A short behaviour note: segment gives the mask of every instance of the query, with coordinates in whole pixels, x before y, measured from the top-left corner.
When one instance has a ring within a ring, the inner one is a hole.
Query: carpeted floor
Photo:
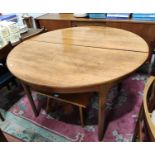
[[[37,106],[40,111],[40,115],[36,118],[33,114],[27,98],[24,94],[21,88],[14,87],[11,91],[7,91],[5,88],[0,91],[0,110],[5,118],[4,122],[0,121],[0,126],[3,131],[21,139],[24,141],[75,141],[95,142],[98,141],[97,132],[97,119],[98,101],[98,97],[95,93],[92,97],[89,105],[86,111],[86,125],[83,129],[80,124],[78,109],[74,108],[72,113],[66,114],[63,110],[61,103],[54,103],[53,109],[51,113],[47,115],[45,111],[46,98],[37,94],[38,93],[33,92],[33,97]],[[143,74],[137,74],[137,73],[122,81],[122,88],[116,103],[115,101],[117,93],[117,88],[115,87],[111,90],[107,99],[107,109],[110,110],[108,127],[107,128],[103,141],[111,142],[118,141],[131,141],[137,117],[142,101],[143,92],[144,88],[144,84],[147,78],[147,76]]]

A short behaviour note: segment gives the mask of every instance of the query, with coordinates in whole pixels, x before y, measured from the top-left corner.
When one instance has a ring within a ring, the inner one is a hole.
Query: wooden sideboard
[[[35,18],[35,21],[38,28],[39,28],[45,27],[45,30],[48,31],[64,28],[79,26],[88,26],[92,25],[97,26],[106,26],[124,29],[132,32],[137,34],[146,40],[150,48],[150,53],[155,47],[155,22],[151,21],[135,21],[131,19],[127,20],[118,20],[100,19],[81,18],[76,18],[70,13],[65,13],[59,14],[49,13]]]

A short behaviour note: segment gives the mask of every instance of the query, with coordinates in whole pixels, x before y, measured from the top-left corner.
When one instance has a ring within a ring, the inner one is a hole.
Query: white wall
[[[34,18],[42,15],[46,13],[29,13],[29,15],[34,17]]]

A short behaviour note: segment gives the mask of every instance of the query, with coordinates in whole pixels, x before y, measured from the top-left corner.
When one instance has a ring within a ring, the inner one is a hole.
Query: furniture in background
[[[13,48],[10,42],[2,48],[0,50],[0,90],[3,86],[4,87],[6,86],[9,90],[10,88],[9,83],[17,84],[16,83],[14,76],[8,71],[8,70],[6,66],[6,58],[9,53],[12,49]],[[4,119],[1,113],[0,114],[0,118],[3,122],[4,120]]]
[[[137,123],[135,128],[135,132],[133,137],[133,141],[144,141],[145,139],[144,135],[147,136],[146,139],[148,141],[155,141],[155,124],[153,124],[151,117],[153,117],[152,114],[153,110],[155,110],[155,78],[154,76],[150,76],[145,86],[143,100],[143,104],[139,114]]]
[[[47,105],[47,113],[51,111],[52,106],[51,105],[53,100],[60,101],[61,103],[70,104],[75,106],[79,108],[79,113],[81,125],[82,126],[84,127],[85,123],[84,122],[84,110],[90,102],[91,96],[94,94],[90,93],[78,93],[74,94],[61,94],[45,95],[48,97],[47,100],[48,98]],[[46,94],[42,94],[44,95]]]
[[[1,49],[0,50],[0,88],[5,87],[3,86],[7,86],[8,89],[10,89],[9,84],[9,82],[14,82],[12,83],[16,84],[15,78],[8,70],[6,66],[6,58],[7,56],[13,48],[13,47],[17,46],[20,42],[19,42],[15,44],[11,45],[10,41],[6,46]],[[21,41],[23,41],[35,36],[39,34],[44,32],[44,28],[40,29],[29,28],[28,30],[29,31],[22,34],[21,35]],[[12,136],[6,133],[3,133],[0,128],[0,142],[8,142],[6,141],[13,142],[21,142],[21,140],[19,140],[19,139]],[[5,120],[1,113],[0,114],[0,118],[3,122]]]
[[[31,16],[22,16],[23,20],[23,23],[27,25],[28,28],[34,28],[33,21],[33,17]]]
[[[12,45],[14,48],[16,46],[23,41],[24,41],[31,38],[44,32],[45,32],[44,28],[39,29],[33,28],[29,28],[27,32],[21,34],[21,38],[20,41],[13,44]]]
[[[27,32],[22,34],[21,35],[21,40],[23,41],[31,38],[32,37],[33,37],[42,33],[45,31],[44,28],[38,29],[40,28],[37,29],[33,28],[29,28]]]
[[[68,94],[75,93],[73,94],[80,93],[95,92],[99,94],[98,113],[98,132],[99,140],[102,140],[106,128],[105,125],[105,121],[107,114],[105,103],[106,102],[106,98],[110,88],[124,78],[137,69],[147,60],[149,49],[147,43],[142,38],[135,34],[124,30],[106,27],[86,27],[77,27],[48,32],[30,39],[21,44],[12,50],[7,59],[7,64],[9,69],[17,78],[21,80],[35,115],[38,116],[39,112],[34,103],[31,93],[31,88],[39,92],[50,96],[53,93]]]
[[[13,47],[17,46],[20,42],[13,44],[13,45],[9,42],[8,44],[1,49],[0,50],[0,90],[1,88],[6,86],[8,89],[9,90],[10,88],[9,83],[13,83],[13,84],[17,85],[16,82],[15,78],[8,70],[6,66],[6,59],[8,55],[13,48]],[[44,31],[43,27],[42,29],[37,29],[32,28],[28,29],[28,32],[21,34],[21,41],[23,41],[30,38],[35,36],[39,34],[44,32]],[[1,113],[0,114],[0,119],[4,121],[4,119]]]
[[[15,80],[14,76],[11,74],[7,68],[6,63],[6,59],[8,55],[12,49],[13,48],[10,42],[2,48],[0,50],[0,88],[5,87],[3,86],[7,86],[8,89],[10,89],[9,83],[12,82],[12,83],[16,83]]]
[[[148,44],[150,49],[150,55],[151,57],[151,53],[155,47],[155,22],[153,21],[139,21],[130,19],[128,20],[123,20],[105,19],[99,19],[81,18],[76,18],[70,13],[61,13],[59,14],[49,13],[36,18],[35,17],[35,21],[38,28],[45,27],[45,30],[49,31],[59,29],[72,27],[83,26],[96,26],[111,27],[118,28],[130,31],[137,34],[143,38]]]
[[[0,21],[6,21],[17,22],[18,20],[17,14],[13,13],[9,14],[0,14]]]

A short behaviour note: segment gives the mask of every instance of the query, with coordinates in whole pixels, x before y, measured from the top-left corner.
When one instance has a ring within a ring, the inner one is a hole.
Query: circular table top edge
[[[118,76],[116,79],[112,79],[108,81],[105,81],[101,83],[97,83],[89,85],[80,86],[70,87],[58,87],[54,86],[42,85],[38,84],[38,86],[45,87],[52,87],[54,89],[58,89],[56,90],[63,89],[67,89],[65,90],[70,89],[77,89],[82,88],[80,89],[87,87],[92,87],[104,84],[105,83],[114,81],[120,78]],[[145,61],[145,59],[143,63],[138,65],[136,69],[135,67],[132,71],[131,69],[131,72],[127,73],[130,74],[131,73],[141,66]],[[22,79],[20,80],[26,81],[24,82],[32,84],[37,85],[37,84],[30,81],[24,80],[26,79]],[[9,68],[11,70],[9,66],[9,61],[8,63],[9,59],[10,53],[7,60],[8,69]],[[33,39],[30,39],[30,41],[33,41]],[[18,78],[21,79],[20,78],[21,77],[16,77]],[[13,72],[12,73],[16,76]],[[25,42],[21,43],[22,44]],[[147,55],[146,58],[147,60]],[[20,46],[19,44],[18,46]]]

